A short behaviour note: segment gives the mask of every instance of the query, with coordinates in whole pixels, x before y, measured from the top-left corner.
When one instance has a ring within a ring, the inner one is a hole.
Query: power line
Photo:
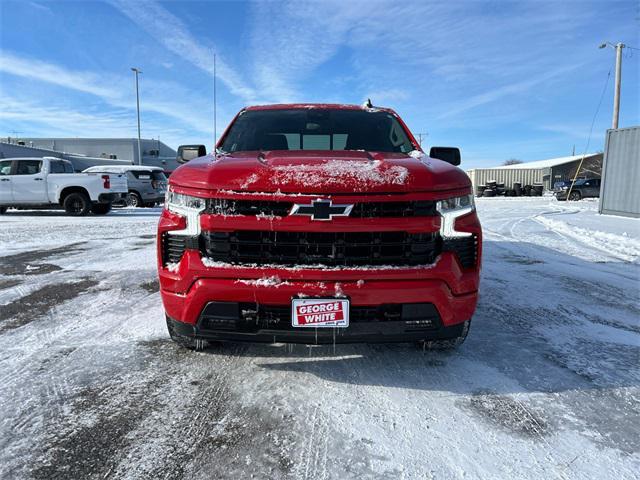
[[[578,176],[585,158],[586,154],[588,151],[592,135],[593,130],[597,116],[601,107],[608,85],[611,75],[611,67],[608,72],[606,81],[603,89],[595,112],[593,116],[587,141],[583,154],[573,179],[570,187],[567,193],[566,199],[569,200],[575,182]]]

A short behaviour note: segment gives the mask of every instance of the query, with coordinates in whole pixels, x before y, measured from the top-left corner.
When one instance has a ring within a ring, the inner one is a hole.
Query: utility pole
[[[420,146],[422,147],[422,144],[423,136],[428,136],[428,134],[427,132],[424,132],[420,133],[416,133],[416,134],[418,137],[418,141]]]
[[[620,94],[621,84],[622,51],[624,44],[618,43],[615,48],[616,48],[616,61],[615,82],[614,105],[613,111],[612,128],[617,130],[619,121]]]
[[[619,119],[620,100],[621,80],[622,56],[622,49],[626,47],[623,43],[619,42],[616,45],[606,42],[599,46],[600,50],[608,46],[616,50],[616,65],[615,74],[614,97],[613,112],[612,125],[612,129],[618,129]]]
[[[139,90],[138,75],[143,72],[135,67],[131,68],[135,75],[136,96],[137,114],[137,122],[138,144],[138,164],[142,166],[142,158],[141,141],[140,118]]]
[[[217,153],[217,102],[216,79],[216,55],[214,52],[213,61],[213,98],[214,104],[213,108],[214,112],[214,157]]]

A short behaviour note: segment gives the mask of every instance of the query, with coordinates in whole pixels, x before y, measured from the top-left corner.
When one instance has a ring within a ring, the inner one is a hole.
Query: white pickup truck
[[[128,192],[127,178],[121,174],[107,174],[75,173],[70,161],[52,157],[24,158],[0,159],[0,214],[5,213],[8,208],[38,208],[56,206],[62,206],[68,214],[77,216],[92,213],[101,215],[109,212],[114,201],[122,199]]]

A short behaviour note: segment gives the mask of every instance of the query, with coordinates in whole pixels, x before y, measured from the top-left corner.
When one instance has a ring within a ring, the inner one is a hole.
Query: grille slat
[[[436,201],[424,201],[400,201],[378,202],[362,202],[354,204],[350,218],[407,217],[437,216]],[[210,214],[255,216],[259,215],[283,217],[288,216],[295,202],[273,201],[214,199],[208,199],[205,213]],[[341,203],[338,199],[334,199],[335,203]]]
[[[439,252],[439,236],[434,233],[411,234],[404,232],[302,232],[243,231],[232,232],[204,232],[202,246],[204,255],[214,260],[235,263],[298,265],[320,264],[330,266],[397,265],[421,265],[433,263]]]
[[[174,263],[178,263],[180,260],[186,248],[187,237],[174,235],[170,235],[165,232],[162,236],[162,250],[163,264]]]
[[[463,268],[471,268],[475,266],[477,262],[478,242],[478,237],[474,233],[473,235],[466,237],[446,239],[443,244],[443,250],[453,252],[456,254]]]

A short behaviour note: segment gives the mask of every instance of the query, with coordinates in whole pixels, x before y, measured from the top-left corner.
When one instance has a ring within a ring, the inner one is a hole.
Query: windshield
[[[407,153],[415,149],[398,120],[392,114],[383,111],[347,110],[311,108],[307,109],[249,110],[240,115],[232,125],[220,148],[227,152],[269,150],[358,150]]]

